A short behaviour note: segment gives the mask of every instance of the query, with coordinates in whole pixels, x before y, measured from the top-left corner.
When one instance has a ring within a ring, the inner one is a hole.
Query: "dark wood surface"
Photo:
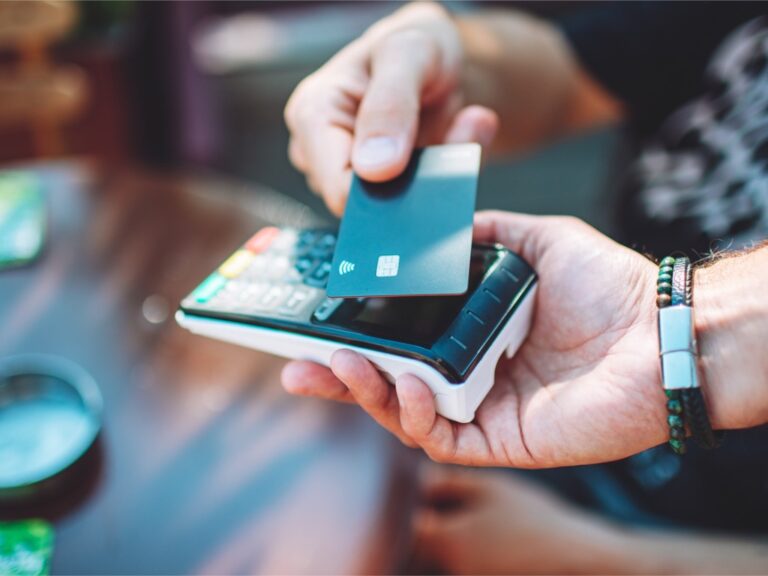
[[[82,466],[75,484],[44,503],[21,510],[0,509],[0,516],[41,514],[54,520],[56,533],[53,573],[314,573],[393,572],[401,566],[408,549],[408,515],[413,496],[412,455],[354,407],[288,397],[278,385],[282,359],[188,334],[172,322],[176,303],[259,226],[309,218],[267,191],[239,190],[202,178],[152,177],[135,170],[99,173],[81,163],[39,167],[45,177],[50,209],[49,239],[45,255],[30,267],[0,273],[0,354],[47,353],[65,357],[83,366],[98,381],[106,403],[101,439]]]

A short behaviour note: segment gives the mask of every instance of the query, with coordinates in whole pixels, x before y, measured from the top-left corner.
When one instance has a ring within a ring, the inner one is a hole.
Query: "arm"
[[[497,151],[511,152],[525,150],[551,139],[599,124],[614,121],[621,117],[622,110],[620,102],[598,85],[579,64],[568,40],[554,24],[515,10],[506,9],[485,11],[456,18],[465,55],[462,84],[468,102],[479,104],[495,111],[499,117],[499,132],[494,146]]]
[[[434,466],[421,473],[422,501],[414,520],[416,547],[419,556],[451,573],[466,574],[745,574],[763,574],[768,568],[768,543],[756,538],[697,533],[685,530],[637,528],[618,523],[596,513],[562,500],[543,486],[514,474]],[[439,505],[450,501],[451,506]]]
[[[725,536],[698,535],[670,532],[663,533],[636,530],[623,533],[618,537],[626,554],[623,564],[623,572],[658,574],[764,574],[768,566],[768,544],[757,538],[737,538]]]

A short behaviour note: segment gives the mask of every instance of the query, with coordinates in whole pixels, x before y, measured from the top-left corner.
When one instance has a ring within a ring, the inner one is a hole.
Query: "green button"
[[[193,296],[198,303],[205,303],[218,293],[221,288],[227,283],[227,279],[218,273],[214,273],[205,280],[195,291]]]

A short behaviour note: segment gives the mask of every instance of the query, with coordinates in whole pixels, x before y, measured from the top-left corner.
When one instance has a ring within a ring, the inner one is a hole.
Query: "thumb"
[[[558,218],[554,217],[536,216],[511,212],[497,211],[483,211],[475,214],[474,222],[473,241],[480,243],[499,243],[518,254],[535,267],[541,253],[546,247],[548,238],[554,238],[550,232],[552,225]],[[562,234],[568,233],[563,229]]]
[[[441,72],[441,57],[438,45],[426,35],[414,30],[405,30],[388,35],[374,49],[371,56],[371,76],[367,90],[361,101],[355,124],[355,139],[352,157],[353,168],[361,178],[377,182],[389,180],[399,175],[405,168],[410,158],[416,137],[424,87],[435,80]]]

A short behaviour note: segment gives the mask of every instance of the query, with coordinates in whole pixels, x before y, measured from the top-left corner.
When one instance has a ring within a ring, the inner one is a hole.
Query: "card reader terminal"
[[[492,385],[496,363],[504,351],[511,356],[523,342],[531,322],[537,278],[532,268],[521,258],[499,245],[473,245],[468,292],[462,295],[379,298],[328,298],[325,292],[336,240],[335,232],[324,230],[303,230],[269,227],[261,229],[183,300],[176,316],[178,323],[192,332],[290,358],[307,359],[328,365],[335,349],[348,348],[363,354],[391,380],[407,372],[423,379],[436,395],[438,412],[455,421],[469,422]]]

